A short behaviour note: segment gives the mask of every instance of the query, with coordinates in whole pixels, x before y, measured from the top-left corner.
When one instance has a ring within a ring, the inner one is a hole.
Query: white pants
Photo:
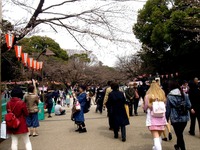
[[[26,134],[14,134],[16,135],[12,134],[11,137],[12,142],[11,145],[11,150],[18,150],[18,141],[21,137],[23,139],[25,146],[26,150],[32,150],[32,146],[30,141],[28,133],[24,133]]]
[[[91,102],[92,100],[91,104],[92,102],[94,106],[96,104],[95,100],[95,96],[93,96],[92,98],[91,96]]]

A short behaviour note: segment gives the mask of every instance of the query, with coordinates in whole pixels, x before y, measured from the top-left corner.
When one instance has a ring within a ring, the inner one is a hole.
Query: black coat
[[[116,127],[129,125],[129,121],[125,108],[126,101],[125,97],[123,93],[119,91],[113,91],[109,94],[108,101],[108,105],[110,106],[111,110],[111,114],[114,120],[114,126]]]
[[[53,94],[51,93],[47,93],[45,97],[46,99],[45,103],[47,104],[47,108],[51,108],[53,105]]]
[[[198,85],[197,85],[193,83],[193,84],[190,85],[189,94],[189,98],[191,102],[192,106],[192,109],[195,109],[193,110],[198,111],[200,108],[200,91]]]

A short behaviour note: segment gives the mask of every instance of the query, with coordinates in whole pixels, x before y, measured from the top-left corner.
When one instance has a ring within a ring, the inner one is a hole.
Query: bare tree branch
[[[43,12],[54,7],[62,6],[63,5],[67,3],[79,1],[81,0],[68,0],[70,1],[65,1],[61,3],[53,5],[50,6],[42,10],[42,12]]]

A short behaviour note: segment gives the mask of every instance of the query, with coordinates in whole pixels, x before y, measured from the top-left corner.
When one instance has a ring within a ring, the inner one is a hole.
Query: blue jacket
[[[81,93],[83,94],[80,94],[77,98],[81,106],[81,111],[75,113],[74,116],[75,122],[84,122],[85,121],[84,114],[84,109],[87,99],[87,94],[85,93]]]
[[[166,112],[166,116],[167,120],[170,118],[172,124],[175,123],[181,122],[185,122],[189,121],[190,117],[189,118],[189,111],[191,107],[191,103],[187,94],[186,96],[185,94],[186,108],[188,111],[188,113],[185,115],[179,115],[176,108],[175,107],[179,104],[180,104],[182,100],[181,93],[179,89],[175,89],[173,90],[168,94],[167,99]]]

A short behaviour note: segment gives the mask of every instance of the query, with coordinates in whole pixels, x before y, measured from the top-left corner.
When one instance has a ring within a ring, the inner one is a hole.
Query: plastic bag
[[[0,137],[0,138],[4,139],[8,139],[7,131],[6,126],[6,122],[4,120],[1,124]]]

